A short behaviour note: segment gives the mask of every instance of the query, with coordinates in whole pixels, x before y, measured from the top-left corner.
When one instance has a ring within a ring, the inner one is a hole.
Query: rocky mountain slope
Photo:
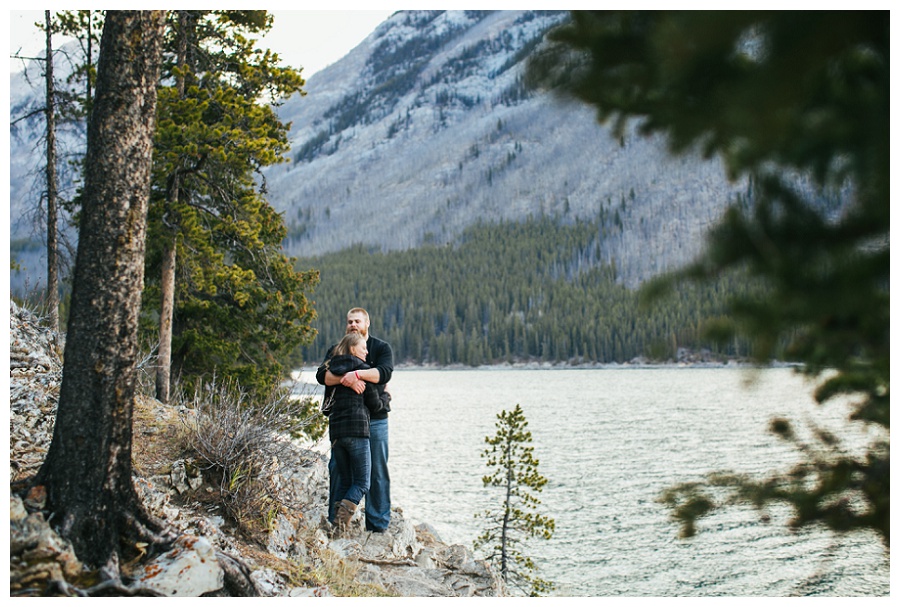
[[[597,123],[592,109],[525,88],[525,59],[540,44],[548,30],[569,16],[566,11],[400,11],[389,18],[344,58],[308,79],[306,96],[295,96],[278,109],[282,119],[292,122],[290,162],[267,170],[263,177],[271,204],[282,212],[291,232],[284,245],[291,256],[312,256],[360,243],[378,250],[405,249],[425,243],[453,242],[466,227],[478,220],[523,219],[530,215],[551,214],[569,221],[601,215],[607,218],[601,259],[616,263],[619,277],[630,285],[686,262],[699,251],[705,230],[721,215],[724,205],[747,185],[728,182],[719,163],[694,157],[669,157],[662,140],[637,137],[631,129],[623,138],[613,138],[608,128]],[[14,239],[25,239],[15,254],[40,273],[40,264],[28,257],[41,237],[25,219],[37,200],[33,171],[40,163],[40,115],[11,124],[11,211]],[[33,64],[29,76],[14,74],[11,83],[11,117],[15,120],[41,103],[39,70]],[[84,135],[76,126],[61,136],[63,154],[77,155]]]
[[[426,242],[451,243],[473,221],[520,220],[530,215],[554,214],[570,221],[605,214],[609,231],[603,242],[603,261],[617,263],[619,275],[631,284],[686,262],[699,251],[705,230],[719,217],[725,204],[746,185],[728,183],[719,162],[667,155],[663,140],[637,137],[632,130],[622,138],[614,138],[609,128],[597,124],[593,110],[524,87],[525,58],[540,44],[548,30],[568,17],[564,11],[402,11],[392,16],[342,60],[309,78],[307,96],[290,99],[279,112],[292,125],[292,163],[269,170],[266,175],[271,202],[283,212],[292,232],[286,243],[290,255],[308,256],[341,249],[357,242],[379,250],[411,248]]]
[[[144,397],[137,398],[133,444],[135,485],[147,509],[177,534],[177,542],[164,554],[123,564],[123,579],[96,583],[84,568],[68,544],[48,525],[44,490],[21,483],[38,471],[50,444],[62,374],[58,337],[43,327],[33,314],[12,302],[10,310],[10,596],[115,596],[499,596],[504,591],[489,567],[464,546],[444,544],[428,524],[413,525],[396,505],[388,531],[378,534],[365,531],[358,515],[345,535],[333,535],[327,522],[327,462],[321,451],[295,444],[290,450],[290,461],[280,462],[279,470],[289,469],[292,474],[277,479],[278,502],[297,506],[278,510],[264,534],[251,537],[238,531],[209,497],[216,489],[184,447],[182,439],[192,412]]]

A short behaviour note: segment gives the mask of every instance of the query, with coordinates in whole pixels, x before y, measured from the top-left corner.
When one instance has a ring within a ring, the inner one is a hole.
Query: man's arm
[[[330,371],[326,370],[324,374],[323,380],[321,383],[326,386],[332,386],[340,384],[342,379],[342,378],[346,376],[339,376],[334,374]]]
[[[376,371],[375,378],[377,381],[377,371],[374,369],[361,369],[356,371],[348,373],[342,376],[337,376],[328,371],[325,373],[325,385],[335,385],[340,384],[353,390],[358,394],[362,394],[366,388],[366,382],[369,381],[373,383],[378,383],[366,377],[372,377],[372,371]]]
[[[319,366],[316,372],[316,378],[317,382],[321,385],[334,385],[327,383],[327,379],[328,371],[323,361],[323,364]]]
[[[393,359],[392,348],[386,341],[373,339],[371,354],[371,368],[367,371],[376,372],[377,376],[373,373],[373,379],[368,381],[379,384],[386,384],[390,381],[393,371]]]
[[[348,374],[338,379],[342,385],[352,389],[361,395],[365,389],[365,382],[384,385],[391,380],[393,369],[393,359],[392,350],[388,342],[372,337],[369,360],[371,368],[358,370],[353,374]]]
[[[367,382],[376,384],[381,383],[380,381],[381,377],[378,368],[370,368],[368,369],[361,369],[355,372],[358,374],[359,379]]]
[[[335,385],[326,383],[327,368],[326,363],[331,358],[334,345],[328,349],[328,350],[324,359],[321,365],[317,368],[316,375],[317,382],[322,385]]]

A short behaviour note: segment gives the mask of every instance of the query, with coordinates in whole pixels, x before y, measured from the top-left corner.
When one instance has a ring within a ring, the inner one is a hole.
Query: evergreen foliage
[[[372,333],[391,342],[397,362],[473,365],[520,362],[620,363],[643,356],[659,361],[676,360],[679,347],[697,353],[708,348],[710,356],[721,358],[749,356],[748,342],[739,340],[718,342],[701,338],[705,325],[721,321],[726,299],[735,292],[748,293],[755,289],[737,272],[709,286],[684,285],[671,301],[642,304],[639,294],[617,283],[614,268],[603,264],[598,252],[609,216],[589,222],[569,222],[547,215],[524,222],[481,223],[467,230],[457,246],[428,246],[400,252],[378,252],[359,247],[337,253],[298,260],[298,268],[318,268],[321,280],[315,293],[318,335],[311,345],[300,348],[296,362],[320,361],[326,349],[344,334],[343,313],[354,305],[365,305],[372,317]]]
[[[160,87],[160,118],[155,140],[154,171],[147,260],[146,310],[159,309],[161,251],[167,239],[175,238],[178,259],[172,345],[173,374],[190,390],[201,377],[216,374],[236,380],[244,388],[264,395],[283,378],[282,358],[300,343],[311,338],[309,324],[314,314],[303,292],[315,282],[315,272],[297,273],[280,248],[286,233],[282,217],[268,204],[256,179],[261,168],[280,162],[290,147],[287,138],[289,126],[280,122],[271,104],[300,90],[304,80],[296,70],[279,66],[277,54],[256,49],[250,35],[265,32],[272,20],[264,11],[197,11],[186,21],[194,26],[186,32],[189,61],[180,67],[173,47],[185,20],[170,23],[169,46],[165,56],[163,82],[185,79],[184,93],[175,86]],[[145,326],[152,332],[158,315],[145,315]]]
[[[154,140],[153,175],[149,215],[142,325],[143,342],[157,343],[160,319],[161,269],[165,248],[175,242],[177,265],[175,285],[172,350],[172,376],[190,391],[202,377],[230,378],[257,395],[267,395],[283,378],[283,359],[301,343],[311,340],[314,312],[304,293],[316,283],[316,271],[297,273],[281,247],[286,234],[283,218],[269,205],[261,169],[283,161],[290,148],[287,135],[290,125],[280,121],[274,108],[283,100],[302,89],[304,81],[298,70],[281,66],[277,53],[256,48],[256,37],[271,28],[272,16],[265,11],[169,11],[158,98],[158,122]],[[77,36],[84,46],[93,39],[102,20],[102,11],[69,11],[58,15],[64,32]],[[88,53],[73,74],[91,79],[95,71]],[[86,116],[90,105],[89,82],[81,100]]]
[[[93,90],[96,79],[95,53],[99,46],[105,11],[85,10],[70,10],[59,12],[55,15],[58,25],[58,32],[74,37],[80,49],[80,57],[72,62],[73,68],[66,81],[69,88],[64,94],[64,111],[69,114],[68,119],[88,119],[92,105]]]
[[[890,21],[888,11],[808,12],[623,12],[574,12],[572,21],[551,34],[554,44],[534,61],[531,75],[597,107],[599,120],[616,119],[620,132],[629,119],[639,119],[643,133],[664,133],[676,153],[698,146],[708,155],[720,154],[733,177],[750,176],[755,191],[752,205],[733,208],[711,236],[706,253],[697,263],[661,286],[683,279],[709,280],[737,266],[765,283],[770,296],[764,299],[737,298],[729,304],[730,332],[751,337],[755,354],[763,359],[780,347],[819,382],[814,396],[820,403],[841,395],[851,400],[851,419],[869,424],[871,440],[864,456],[848,456],[837,437],[820,432],[816,448],[799,441],[788,420],[774,420],[771,431],[796,445],[806,458],[794,468],[758,482],[726,474],[712,475],[707,483],[687,483],[664,496],[690,536],[696,519],[722,503],[741,500],[762,507],[773,501],[788,503],[795,513],[794,526],[823,522],[834,531],[873,530],[889,545],[890,490],[889,438],[890,350],[889,327],[890,218]],[[837,212],[816,204],[814,198],[848,190],[848,200]],[[806,181],[810,188],[796,188],[798,181]]]
[[[502,491],[501,507],[495,511],[487,511],[480,515],[486,519],[488,526],[475,542],[476,550],[485,547],[491,552],[485,556],[489,562],[499,563],[501,576],[507,587],[511,585],[529,596],[538,596],[553,589],[553,583],[535,576],[537,568],[532,559],[521,552],[520,547],[523,541],[533,538],[551,539],[556,524],[552,518],[540,514],[535,510],[541,503],[535,494],[541,492],[548,481],[538,471],[539,461],[534,457],[531,432],[527,430],[528,424],[521,406],[517,404],[514,410],[497,414],[496,435],[484,439],[489,446],[482,454],[491,473],[483,477],[484,486],[497,488]]]

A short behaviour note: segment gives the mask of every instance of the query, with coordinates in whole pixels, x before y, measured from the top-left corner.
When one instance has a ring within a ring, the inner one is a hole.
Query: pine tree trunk
[[[84,195],[62,381],[53,440],[35,483],[45,485],[54,525],[72,543],[79,558],[91,567],[116,567],[125,545],[138,539],[160,540],[162,527],[143,510],[131,480],[132,421],[138,353],[137,327],[143,281],[146,224],[158,77],[165,11],[108,11],[102,37],[97,82],[85,166]]]
[[[176,228],[172,227],[172,236],[164,245],[160,284],[161,294],[159,338],[156,384],[156,399],[167,404],[170,398],[171,378],[171,350],[173,334],[172,329],[174,310],[176,259]],[[196,26],[196,16],[193,11],[178,11],[178,31],[177,64],[180,69],[186,67],[188,60],[188,35]],[[175,208],[180,198],[180,181],[177,166],[169,190],[168,208]],[[176,75],[176,86],[180,99],[185,97],[185,78],[183,72]]]
[[[156,386],[156,397],[160,402],[168,403],[170,398],[171,367],[172,326],[174,310],[175,277],[176,261],[176,248],[175,235],[168,238],[164,248],[161,273],[161,300],[159,341]]]
[[[57,200],[56,141],[55,92],[53,70],[51,11],[45,10],[46,52],[45,70],[46,92],[46,121],[47,133],[46,137],[47,155],[46,177],[47,183],[47,220],[46,224],[47,252],[47,305],[50,327],[54,332],[59,333],[58,251],[57,218]]]
[[[93,31],[92,26],[91,11],[88,10],[86,25],[87,30],[86,39],[86,62],[87,66],[85,78],[85,106],[89,108],[93,106],[93,83],[90,75],[92,71],[93,53]],[[89,131],[90,125],[90,114],[86,118],[86,126]]]
[[[501,577],[506,585],[509,581],[509,571],[510,567],[508,549],[509,538],[508,534],[511,516],[512,504],[512,492],[514,480],[514,463],[512,459],[513,440],[512,433],[509,433],[504,447],[502,460],[505,471],[506,480],[500,543],[501,549]]]

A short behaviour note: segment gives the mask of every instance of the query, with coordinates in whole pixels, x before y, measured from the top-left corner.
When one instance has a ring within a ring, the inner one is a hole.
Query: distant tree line
[[[694,351],[706,349],[717,358],[749,356],[748,343],[736,339],[718,343],[705,337],[705,330],[723,319],[725,300],[736,293],[748,294],[753,291],[738,272],[707,286],[685,285],[668,299],[645,304],[639,293],[617,282],[615,267],[600,262],[601,221],[572,222],[544,215],[521,223],[480,223],[468,229],[456,246],[426,246],[408,251],[373,252],[361,246],[314,258],[298,259],[297,270],[317,268],[322,279],[313,296],[319,317],[313,322],[319,333],[313,343],[299,348],[292,363],[318,362],[328,347],[343,335],[345,311],[358,304],[367,308],[372,317],[372,332],[392,343],[396,360],[403,362],[476,365],[507,362],[538,361],[582,363],[626,362],[638,357],[664,361],[674,359],[679,347]]]

